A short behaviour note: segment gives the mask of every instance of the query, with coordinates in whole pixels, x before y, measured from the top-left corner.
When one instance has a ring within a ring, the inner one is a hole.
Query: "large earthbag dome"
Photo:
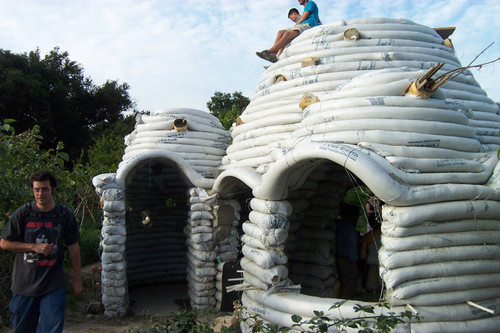
[[[214,208],[227,207],[236,214],[239,208],[230,202],[219,202],[216,195],[208,195],[229,141],[229,133],[223,129],[217,118],[205,112],[191,109],[171,109],[149,115],[139,115],[133,132],[127,136],[125,153],[116,173],[99,175],[92,180],[101,200],[104,214],[101,245],[102,277],[102,300],[107,316],[122,315],[127,312],[129,304],[128,289],[139,286],[187,281],[187,296],[194,307],[215,306],[215,277],[218,272],[214,260],[218,256],[235,259],[238,253],[236,246],[238,234],[228,226],[227,235],[219,242],[236,245],[225,247],[222,254],[215,238],[216,230],[213,226]]]
[[[251,191],[249,219],[242,224],[243,281],[238,287],[245,290],[242,301],[250,316],[255,315],[265,321],[290,326],[292,313],[307,319],[314,316],[313,310],[323,311],[331,318],[358,317],[351,301],[336,309],[329,309],[337,300],[335,292],[335,217],[342,199],[348,188],[364,183],[383,203],[382,246],[378,251],[380,274],[386,287],[385,296],[397,313],[408,309],[419,314],[421,322],[408,322],[397,329],[414,332],[493,332],[498,330],[500,301],[500,205],[498,152],[500,123],[499,108],[483,91],[468,69],[457,70],[461,65],[450,42],[446,42],[434,29],[406,20],[380,18],[348,20],[320,26],[305,31],[286,48],[278,61],[265,71],[248,106],[232,129],[233,140],[223,160],[222,172],[215,181],[214,188],[221,198],[233,198],[245,191]],[[416,89],[419,83],[437,83],[449,73],[454,74],[447,82],[428,91]],[[249,330],[248,321],[242,324],[243,331]]]

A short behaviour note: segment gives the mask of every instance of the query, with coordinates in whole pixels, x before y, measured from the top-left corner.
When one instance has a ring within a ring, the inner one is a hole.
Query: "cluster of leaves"
[[[348,329],[356,329],[361,333],[389,333],[398,325],[406,322],[415,320],[420,322],[420,317],[409,310],[398,313],[389,311],[385,314],[377,315],[375,313],[376,307],[389,310],[390,306],[387,302],[381,301],[375,305],[377,306],[356,304],[352,309],[361,315],[357,318],[331,318],[325,315],[324,311],[314,311],[315,316],[305,321],[301,316],[296,315],[292,315],[291,319],[294,323],[291,328],[279,326],[278,324],[265,323],[256,317],[251,317],[244,320],[252,320],[252,333],[262,332],[269,333],[284,333],[289,332],[293,329],[299,329],[302,331],[321,333],[332,332],[344,332]],[[340,313],[340,307],[348,301],[340,301],[331,306],[328,310],[338,309]]]
[[[407,322],[416,321],[420,322],[420,317],[414,314],[410,311],[405,311],[398,314],[387,310],[386,314],[376,315],[376,308],[390,310],[390,306],[387,302],[383,301],[378,303],[374,306],[357,304],[353,307],[354,312],[361,314],[358,318],[332,318],[327,316],[321,311],[314,311],[315,316],[310,319],[306,320],[297,315],[292,315],[291,319],[294,324],[290,327],[285,327],[263,321],[256,316],[247,317],[242,320],[251,322],[251,333],[286,333],[297,330],[317,333],[336,332],[345,332],[347,329],[352,330],[356,330],[361,333],[389,333],[395,329],[397,325]],[[152,317],[152,327],[131,330],[130,333],[189,333],[193,332],[202,333],[210,333],[214,332],[212,326],[208,323],[200,321],[199,317],[202,312],[199,310],[181,310],[166,318]],[[340,301],[331,306],[329,310],[339,309],[348,301]],[[228,333],[239,332],[233,328],[222,326],[221,333]]]
[[[129,97],[127,84],[109,80],[100,86],[95,85],[90,78],[84,76],[82,66],[76,62],[69,59],[68,53],[55,48],[42,58],[38,49],[24,54],[17,54],[0,49],[0,121],[7,119],[16,119],[16,132],[21,133],[31,129],[38,124],[40,133],[43,137],[42,148],[49,149],[56,146],[59,142],[63,142],[71,159],[76,160],[84,149],[90,145],[94,134],[111,123],[123,119],[123,112],[135,106]]]
[[[224,93],[216,91],[209,102],[207,102],[207,107],[212,115],[218,118],[225,129],[229,130],[231,126],[246,108],[250,101],[247,97],[243,96],[241,92],[228,93]]]
[[[205,314],[206,310],[195,310],[182,310],[174,313],[169,317],[162,318],[156,317],[150,318],[153,324],[152,327],[135,329],[129,333],[212,333],[215,331],[209,322],[204,322],[199,319],[200,315]],[[223,326],[221,329],[221,333],[232,333],[239,332],[239,330]]]

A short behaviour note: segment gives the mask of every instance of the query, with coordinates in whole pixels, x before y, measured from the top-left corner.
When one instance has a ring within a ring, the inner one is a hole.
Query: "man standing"
[[[73,279],[71,293],[77,295],[82,292],[80,248],[78,242],[80,237],[76,220],[72,212],[65,206],[55,202],[54,196],[57,188],[57,182],[51,171],[41,170],[32,174],[30,181],[35,200],[16,209],[9,220],[1,236],[0,243],[0,248],[16,253],[13,266],[11,290],[13,294],[9,307],[11,314],[11,323],[16,333],[39,332],[62,332],[64,323],[64,316],[66,300],[64,268],[63,264],[64,256],[64,245],[68,247],[69,257],[73,267]]]
[[[318,25],[319,17],[318,8],[314,1],[310,0],[298,0],[299,4],[304,6],[304,12],[300,18],[296,22],[295,26],[289,29],[284,30],[280,30],[277,34],[274,45],[270,48],[256,53],[260,58],[273,62],[276,62],[283,49],[295,38],[300,35],[304,31]]]

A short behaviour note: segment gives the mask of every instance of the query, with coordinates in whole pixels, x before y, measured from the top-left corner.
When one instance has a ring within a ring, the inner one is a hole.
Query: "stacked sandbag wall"
[[[102,302],[105,308],[105,316],[126,315],[128,306],[125,249],[126,234],[125,219],[124,190],[114,182],[115,178],[115,174],[103,174],[93,178],[93,184],[97,192],[100,196],[103,213],[100,248],[102,250],[101,261],[102,272],[101,273],[101,284]]]
[[[242,252],[244,256],[240,262],[243,272],[244,284],[265,290],[269,290],[279,286],[284,286],[289,284],[288,278],[287,257],[284,252],[284,244],[287,238],[289,226],[288,216],[292,213],[292,207],[290,203],[286,201],[271,201],[254,198],[250,202],[251,211],[249,215],[249,220],[244,222],[242,226],[244,234],[242,238],[243,245]]]
[[[492,326],[499,322],[498,313],[500,306],[500,288],[497,283],[500,273],[500,227],[497,220],[500,215],[500,205],[499,201],[480,200],[442,202],[406,207],[384,206],[383,211],[384,220],[382,242],[383,246],[379,252],[381,275],[388,289],[387,297],[393,305],[410,305],[417,310],[426,323],[431,317],[438,318],[437,322],[417,324],[414,330],[423,332],[443,330],[449,330],[441,321],[451,322],[450,327],[462,327],[465,331],[466,325],[474,326],[475,320],[482,318],[483,323],[489,321]],[[492,310],[495,315],[483,310],[473,304]]]
[[[206,191],[201,188],[190,188],[189,193],[190,209],[188,221],[186,228],[188,252],[187,254],[188,262],[187,272],[188,288],[188,293],[190,298],[191,306],[196,308],[211,307],[215,306],[215,276],[217,273],[215,262],[216,255],[214,243],[213,224],[214,217],[213,212],[213,205],[215,198],[209,197]]]

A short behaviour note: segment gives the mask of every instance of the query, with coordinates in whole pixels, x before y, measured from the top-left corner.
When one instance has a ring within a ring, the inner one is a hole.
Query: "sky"
[[[231,93],[238,91],[251,98],[268,63],[256,56],[255,52],[271,47],[278,30],[292,25],[287,16],[288,10],[293,7],[303,10],[296,0],[29,0],[0,0],[0,48],[16,53],[23,53],[38,49],[43,56],[55,47],[68,52],[70,59],[79,63],[84,69],[84,74],[99,86],[109,79],[130,85],[129,93],[138,111],[158,111],[164,109],[183,107],[207,111],[206,104],[216,91]],[[451,37],[456,50],[456,54],[462,65],[467,65],[490,44],[494,42],[474,63],[480,64],[500,57],[500,0],[316,0],[323,24],[352,19],[373,17],[404,18],[431,27],[456,26],[456,30]],[[500,61],[473,71],[473,75],[492,100],[500,102]]]

